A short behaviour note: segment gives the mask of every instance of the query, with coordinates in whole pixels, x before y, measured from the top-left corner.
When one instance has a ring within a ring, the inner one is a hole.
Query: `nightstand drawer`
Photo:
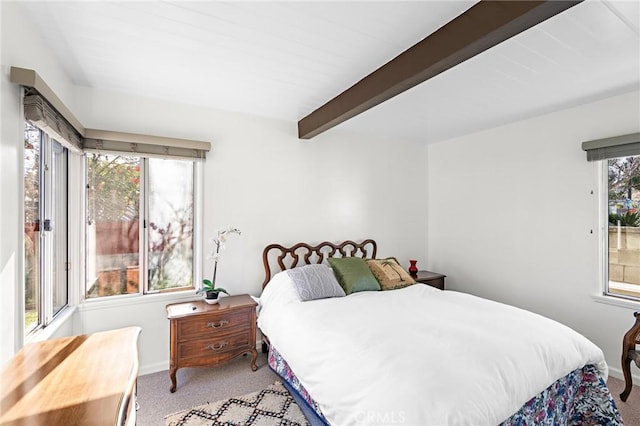
[[[223,336],[215,335],[214,337],[190,341],[178,344],[178,355],[180,359],[187,362],[194,359],[205,358],[213,358],[242,349],[252,348],[255,343],[251,346],[251,331],[248,329],[244,332]]]
[[[219,334],[226,334],[250,328],[249,315],[251,311],[246,310],[223,311],[211,313],[183,319],[178,323],[178,329],[179,341],[185,341],[200,338],[212,332]]]

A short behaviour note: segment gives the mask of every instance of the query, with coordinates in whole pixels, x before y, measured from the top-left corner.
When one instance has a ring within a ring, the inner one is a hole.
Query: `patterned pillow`
[[[335,275],[346,294],[362,291],[376,291],[380,290],[380,285],[368,267],[364,259],[356,257],[344,257],[342,258],[329,258],[328,261],[334,271]]]
[[[318,299],[345,296],[345,292],[340,286],[332,270],[327,265],[321,264],[312,264],[288,270],[286,272],[294,284],[302,301],[306,301]]]
[[[416,281],[400,266],[395,258],[391,257],[392,258],[380,259],[373,259],[367,260],[367,264],[378,281],[383,290],[388,290],[405,287],[416,283]]]

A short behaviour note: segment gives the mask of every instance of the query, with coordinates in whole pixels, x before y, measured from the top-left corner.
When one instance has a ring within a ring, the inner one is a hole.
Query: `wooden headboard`
[[[262,285],[262,289],[268,284],[272,276],[273,271],[279,272],[285,270],[294,268],[299,265],[316,263],[320,265],[326,258],[335,257],[352,257],[375,258],[377,251],[377,245],[375,241],[370,238],[359,243],[349,240],[336,244],[329,242],[323,242],[315,246],[310,245],[306,243],[298,243],[290,247],[285,247],[279,244],[271,244],[265,247],[263,251],[263,263],[265,271],[265,279]]]

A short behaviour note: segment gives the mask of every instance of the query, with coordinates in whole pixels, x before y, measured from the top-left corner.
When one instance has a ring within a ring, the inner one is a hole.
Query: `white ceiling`
[[[75,84],[259,115],[296,122],[473,5],[475,1],[371,1],[325,2],[270,1],[252,2],[120,1],[28,2],[21,3]],[[336,127],[352,131],[431,143],[497,125],[640,88],[640,0],[588,0]]]

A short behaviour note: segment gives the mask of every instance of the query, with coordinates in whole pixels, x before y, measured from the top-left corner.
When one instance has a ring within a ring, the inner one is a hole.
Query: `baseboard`
[[[140,367],[138,375],[140,376],[155,373],[160,371],[164,371],[169,369],[170,364],[168,359],[164,361],[152,364],[145,365]]]
[[[609,366],[609,376],[619,379],[624,381],[624,376],[623,371],[619,368]],[[640,375],[632,373],[632,377],[634,384],[639,385],[640,385]]]

